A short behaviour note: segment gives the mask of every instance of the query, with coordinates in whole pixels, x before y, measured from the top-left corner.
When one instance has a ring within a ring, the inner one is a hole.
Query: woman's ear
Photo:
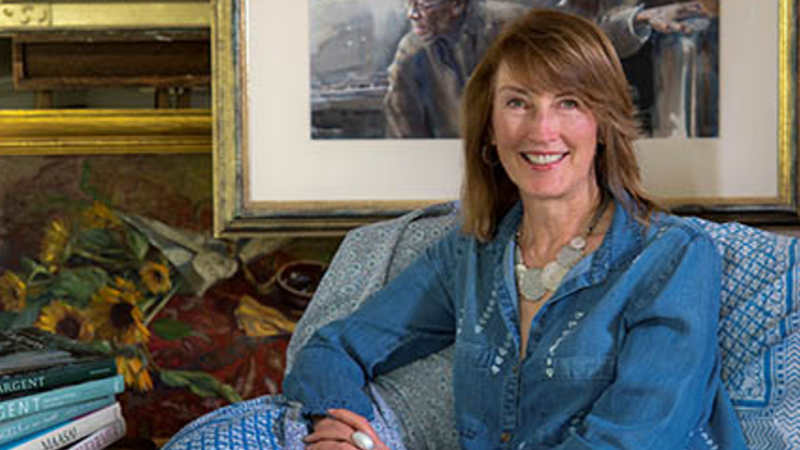
[[[609,131],[607,126],[598,126],[597,137],[598,146],[605,147],[606,144],[608,131]]]

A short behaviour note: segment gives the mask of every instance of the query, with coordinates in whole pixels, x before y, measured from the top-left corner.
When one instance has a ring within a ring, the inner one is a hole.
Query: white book
[[[116,402],[99,410],[55,426],[13,442],[0,446],[0,450],[56,450],[71,444],[115,422],[124,420],[122,417],[120,404]]]
[[[126,425],[125,421],[121,419],[91,434],[82,440],[65,449],[68,450],[102,450],[123,437],[126,432]]]

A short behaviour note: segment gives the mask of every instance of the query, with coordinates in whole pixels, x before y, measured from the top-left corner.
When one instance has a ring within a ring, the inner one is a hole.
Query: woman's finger
[[[327,412],[332,417],[341,421],[355,429],[364,433],[372,440],[373,444],[372,449],[377,450],[386,448],[385,444],[381,441],[367,419],[360,415],[351,411],[344,409],[332,409]]]
[[[327,411],[330,416],[346,424],[355,429],[363,431],[367,429],[371,430],[371,426],[366,418],[358,414],[346,409],[331,409]]]
[[[352,435],[355,429],[346,423],[335,418],[325,418],[320,420],[314,425],[313,432],[304,439],[306,443],[311,443],[326,440],[349,442]]]
[[[360,450],[351,443],[338,441],[321,441],[313,444],[306,445],[305,449],[308,450]]]

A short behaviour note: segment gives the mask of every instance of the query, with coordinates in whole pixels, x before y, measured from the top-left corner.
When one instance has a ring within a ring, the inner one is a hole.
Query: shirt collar
[[[610,227],[601,245],[592,255],[592,263],[589,274],[591,282],[596,283],[605,278],[611,268],[628,259],[640,253],[645,236],[644,226],[634,217],[630,213],[621,201],[615,201],[614,216]]]
[[[587,284],[595,284],[606,278],[611,268],[628,259],[640,253],[645,237],[645,230],[643,224],[630,214],[621,201],[614,200],[614,214],[611,225],[605,236],[602,245],[578,265],[565,282],[564,289],[573,290],[569,287],[577,288]],[[505,248],[514,239],[523,214],[522,204],[519,200],[503,218],[498,227],[497,235],[491,243],[493,250],[502,252]]]

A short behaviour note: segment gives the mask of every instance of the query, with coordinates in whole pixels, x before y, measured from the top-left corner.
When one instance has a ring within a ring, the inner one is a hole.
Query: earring
[[[486,165],[490,167],[494,167],[498,165],[499,161],[499,157],[497,156],[496,149],[495,145],[486,145],[485,143],[481,149],[481,157],[483,161]],[[495,151],[490,150],[494,147]],[[492,159],[492,153],[495,156]]]

